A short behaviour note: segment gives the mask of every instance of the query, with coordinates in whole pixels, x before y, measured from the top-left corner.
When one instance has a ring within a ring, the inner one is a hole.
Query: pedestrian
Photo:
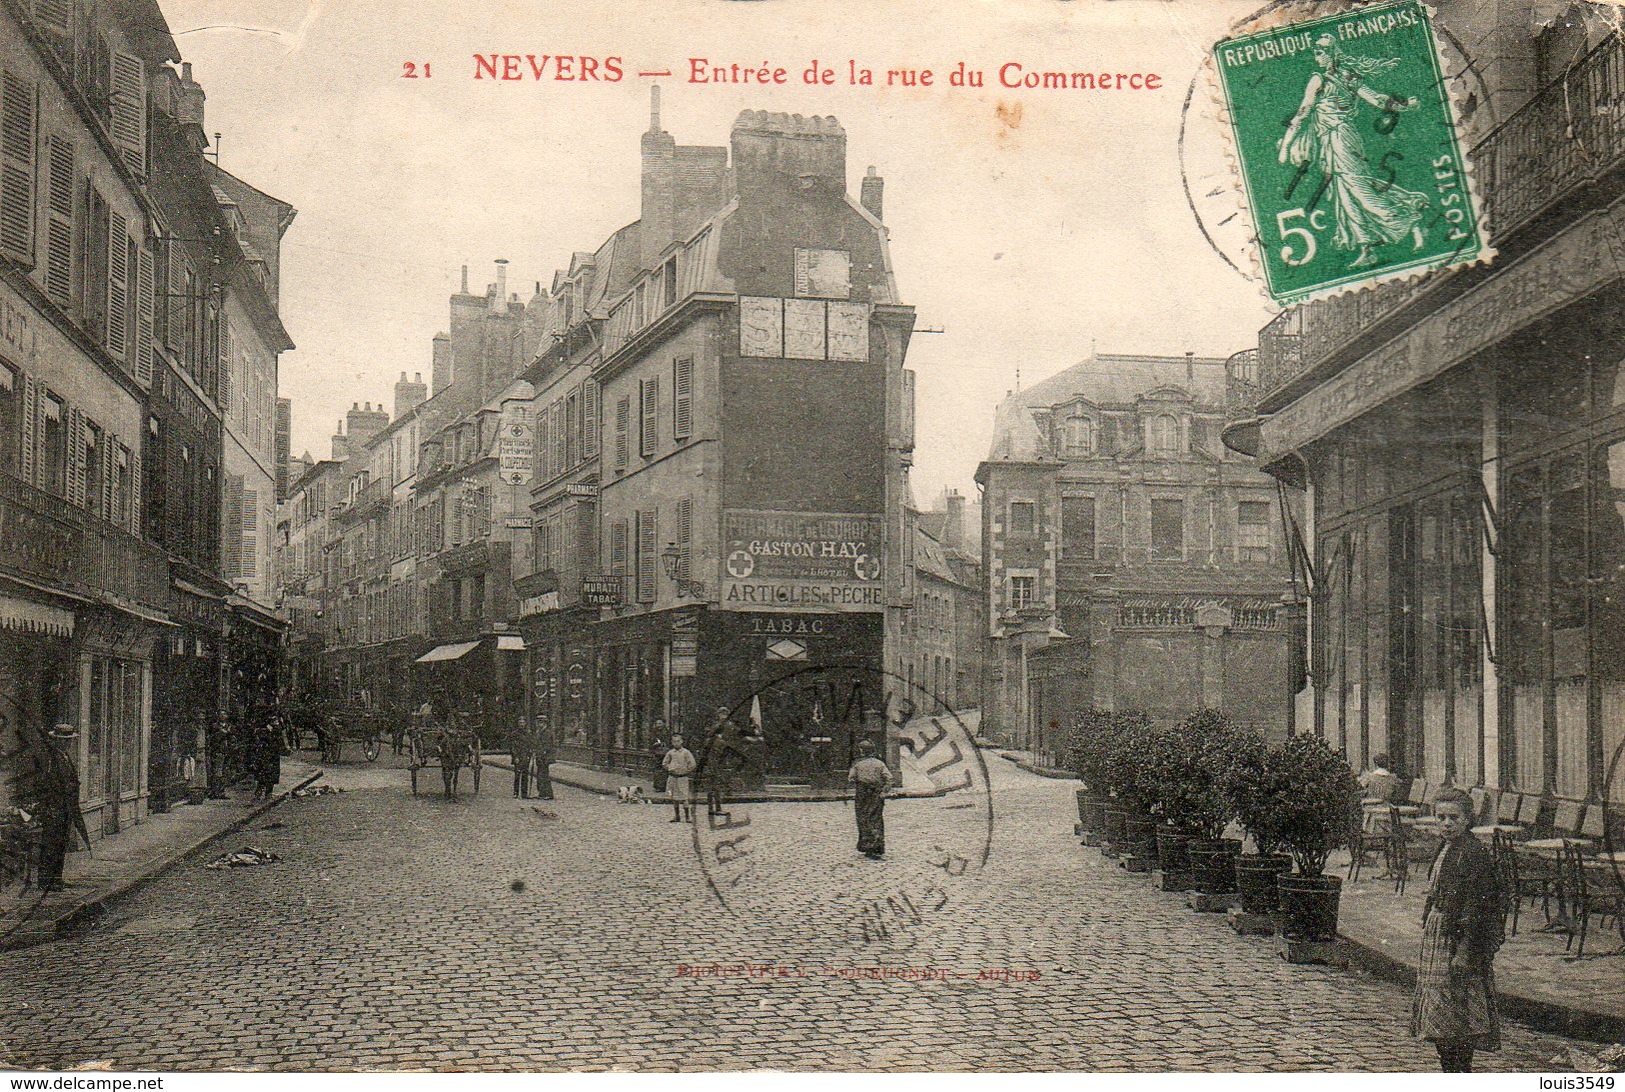
[[[253,800],[269,800],[275,792],[275,788],[280,779],[280,762],[282,754],[282,740],[272,717],[260,723],[250,744],[249,765],[255,784]]]
[[[886,795],[892,784],[892,775],[885,763],[876,757],[876,747],[871,741],[864,739],[857,744],[858,758],[849,771],[847,781],[855,787],[853,797],[858,837],[857,850],[872,859],[880,859],[885,852],[883,811]]]
[[[650,752],[655,761],[654,780],[654,791],[658,793],[666,793],[668,775],[664,768],[664,756],[668,749],[664,739],[666,724],[662,718],[656,718],[653,725]]]
[[[725,706],[717,708],[710,735],[707,740],[701,768],[707,791],[707,816],[716,816],[723,814],[723,806],[733,791],[737,775],[748,760],[739,745],[739,731],[732,721],[729,709]]]
[[[533,738],[522,718],[518,718],[513,726],[510,742],[510,756],[513,773],[513,792],[516,797],[527,800],[531,794],[532,783],[535,773],[535,750]]]
[[[225,715],[221,715],[215,722],[208,740],[207,763],[207,796],[211,799],[225,799],[226,788],[232,779],[230,775],[232,734],[230,722]]]
[[[64,889],[63,871],[73,832],[77,832],[86,849],[91,848],[88,833],[79,807],[80,783],[78,769],[66,749],[78,735],[71,725],[59,723],[48,731],[40,754],[39,785],[41,793],[38,810],[41,834],[39,884],[43,891],[58,891]]]
[[[1372,756],[1370,767],[1359,776],[1359,782],[1367,799],[1379,800],[1385,804],[1393,802],[1396,789],[1400,780],[1388,769],[1389,757],[1385,752]]]
[[[1417,974],[1411,1031],[1415,1038],[1434,1042],[1443,1072],[1470,1072],[1475,1050],[1499,1050],[1499,1028],[1492,961],[1504,938],[1505,888],[1492,854],[1469,831],[1474,810],[1469,794],[1455,787],[1440,791],[1434,806],[1444,841],[1430,869],[1430,890],[1424,909],[1421,954]]]
[[[691,778],[698,765],[696,758],[684,744],[684,737],[678,732],[672,736],[671,745],[662,758],[661,766],[667,777],[666,787],[674,806],[674,818],[669,822],[678,823],[693,817],[693,803]]]

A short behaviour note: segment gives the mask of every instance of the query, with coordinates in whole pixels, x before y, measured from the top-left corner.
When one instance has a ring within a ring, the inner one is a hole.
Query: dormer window
[[[1176,455],[1180,449],[1179,439],[1180,431],[1178,418],[1168,414],[1161,414],[1150,419],[1148,445],[1153,452],[1160,455]]]
[[[1066,455],[1086,455],[1094,453],[1094,421],[1080,412],[1076,412],[1065,420],[1063,431],[1063,445]]]

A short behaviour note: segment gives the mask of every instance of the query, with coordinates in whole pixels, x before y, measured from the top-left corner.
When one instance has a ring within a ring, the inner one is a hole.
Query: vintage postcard
[[[619,1072],[1562,1073],[1550,1087],[1608,1089],[1625,1066],[1625,186],[1625,45],[1614,5],[1553,0],[1273,3],[1196,0],[623,0],[541,6],[512,0],[0,0],[0,1011],[0,1065],[54,1088],[140,1089],[261,1074]]]

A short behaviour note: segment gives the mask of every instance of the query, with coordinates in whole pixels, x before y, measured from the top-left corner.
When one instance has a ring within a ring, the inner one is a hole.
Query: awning
[[[513,635],[497,635],[497,651],[523,651],[526,646],[522,637]]]
[[[65,609],[7,596],[0,596],[0,627],[30,633],[60,637],[71,637],[74,629],[75,617],[73,612]]]
[[[479,645],[478,641],[446,644],[437,647],[416,659],[416,663],[428,663],[458,659]]]

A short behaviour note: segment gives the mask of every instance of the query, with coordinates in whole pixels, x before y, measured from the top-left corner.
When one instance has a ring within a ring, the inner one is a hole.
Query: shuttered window
[[[146,175],[147,102],[144,66],[139,58],[128,53],[114,52],[111,58],[110,86],[111,90],[111,135],[126,165],[138,178]]]
[[[615,522],[611,528],[610,561],[610,574],[625,577],[627,564],[628,524],[625,520]]]
[[[48,295],[61,306],[68,307],[72,303],[74,279],[73,259],[74,255],[74,220],[76,204],[75,152],[72,142],[53,134],[49,142],[45,284]]]
[[[656,511],[639,511],[637,515],[636,541],[637,565],[636,573],[637,587],[637,602],[642,603],[653,603],[657,597],[655,584],[656,566],[657,516]]]
[[[141,249],[138,259],[138,269],[136,311],[136,374],[138,382],[143,388],[150,389],[153,379],[155,306],[155,264],[152,252]]]
[[[71,39],[73,30],[74,5],[73,0],[33,0],[33,15],[36,26],[58,37]]]
[[[124,360],[128,349],[127,328],[129,313],[129,273],[127,220],[116,211],[109,211],[108,250],[107,310],[104,343],[110,354],[120,360]]]
[[[624,468],[628,465],[629,457],[630,396],[620,398],[617,404],[615,431],[615,464],[617,468]]]
[[[693,357],[679,357],[673,363],[673,436],[678,439],[687,439],[692,433]]]
[[[225,502],[224,525],[224,555],[222,559],[223,572],[228,581],[241,580],[243,573],[243,541],[244,477],[240,475],[228,475]]]
[[[38,452],[37,448],[39,387],[32,378],[25,375],[20,377],[21,455],[22,477],[31,485],[38,485]]]
[[[0,251],[28,267],[34,263],[35,190],[38,107],[35,85],[8,71],[0,75]]]
[[[590,460],[599,457],[601,445],[601,388],[597,381],[588,379],[583,386],[583,453],[585,459]]]
[[[164,342],[172,351],[181,352],[183,345],[190,302],[183,294],[190,291],[189,278],[181,243],[171,237],[166,243],[164,257],[167,268],[167,291],[163,304],[165,318],[164,327]]]
[[[692,548],[692,516],[693,506],[691,497],[684,497],[679,500],[676,509],[676,542],[679,550],[678,569],[678,579],[685,581],[690,579]]]
[[[572,469],[580,463],[581,444],[580,439],[581,415],[581,394],[579,389],[569,395],[566,400],[565,421],[565,435],[566,439],[564,463],[566,469]]]
[[[659,405],[659,379],[647,379],[640,382],[641,401],[640,406],[640,453],[646,457],[654,456],[658,434],[657,429]]]
[[[39,439],[40,445],[39,486],[58,497],[67,497],[67,472],[68,454],[67,437],[68,421],[65,401],[46,391],[39,400],[40,424]]]
[[[82,414],[77,408],[69,408],[68,413],[68,452],[65,499],[77,506],[84,506],[86,499],[86,424]]]

